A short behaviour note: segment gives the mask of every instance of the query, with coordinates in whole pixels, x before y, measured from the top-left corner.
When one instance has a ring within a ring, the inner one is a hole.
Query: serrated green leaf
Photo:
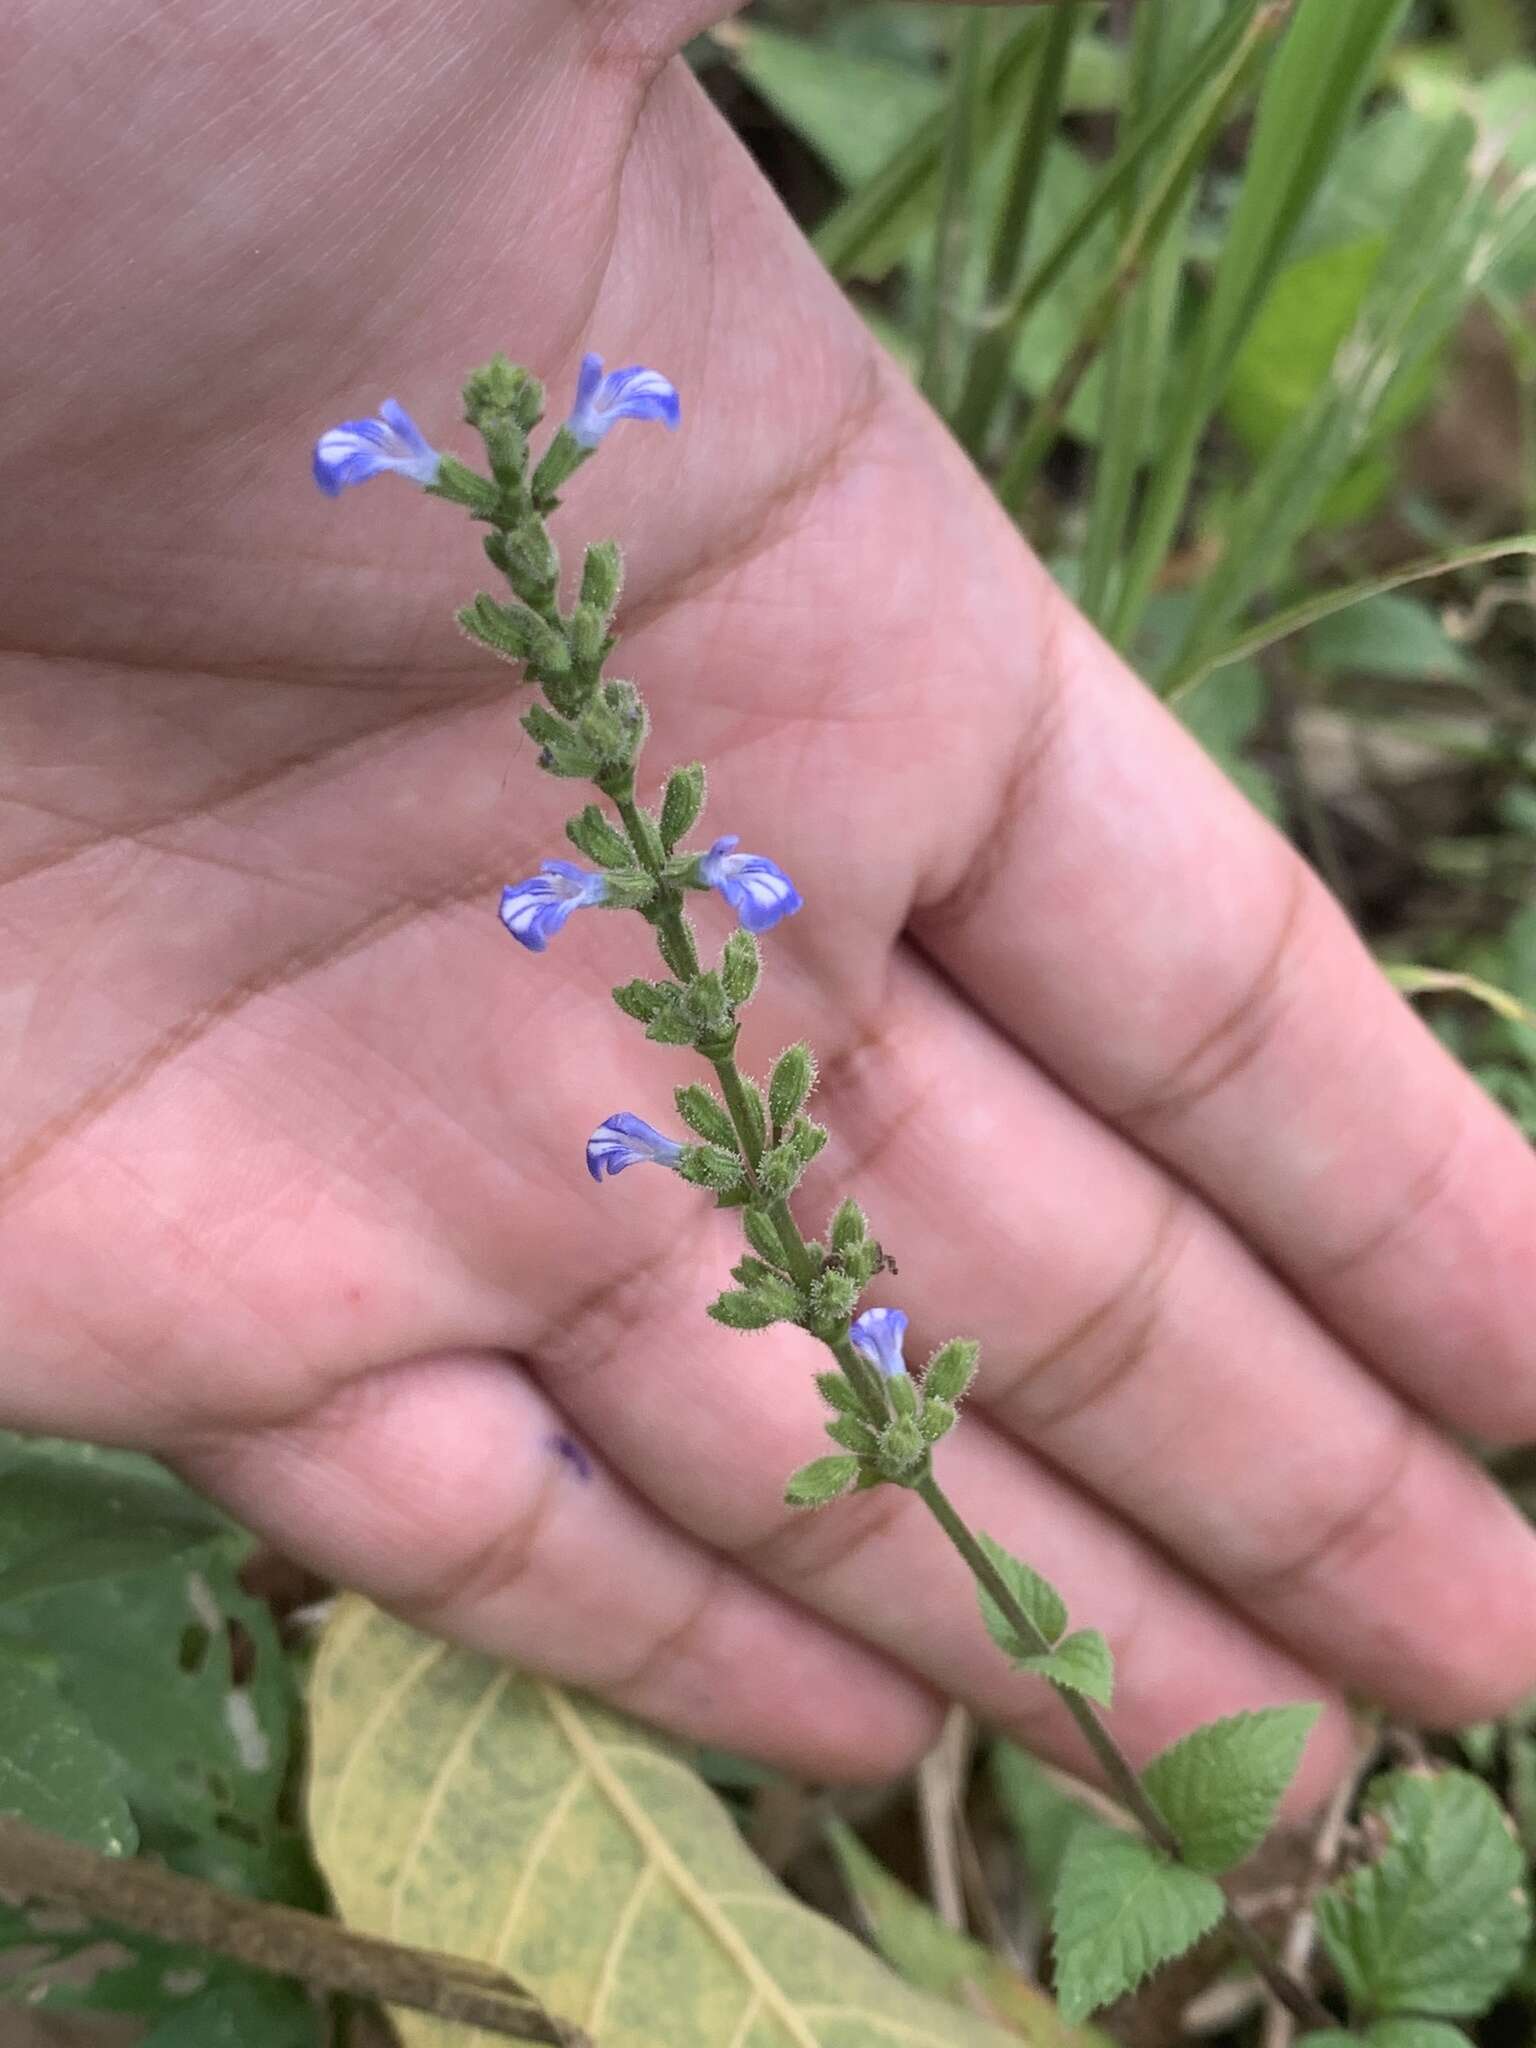
[[[1047,1642],[1054,1647],[1064,1633],[1068,1617],[1066,1605],[1054,1588],[1041,1576],[982,1533],[978,1539],[1016,1599]],[[1021,1638],[987,1590],[978,1584],[978,1597],[986,1629],[1003,1653],[1013,1661],[1026,1661],[1041,1654],[1039,1643]]]
[[[1079,1832],[1067,1847],[1055,1903],[1056,1995],[1064,2017],[1073,2024],[1135,1988],[1152,1970],[1184,1953],[1221,1921],[1226,1897],[1213,1879],[1174,1863],[1140,1839]]]
[[[1523,1859],[1507,1818],[1491,1792],[1472,1774],[1451,1770],[1435,1776],[1403,1771],[1380,1778],[1373,1787],[1367,1810],[1387,1832],[1388,1845],[1378,1860],[1331,1886],[1316,1902],[1320,1935],[1354,2004],[1368,2012],[1464,2017],[1480,2015],[1499,1994],[1520,1966],[1532,1922]]]
[[[589,1701],[427,1638],[353,1600],[343,1601],[322,1642],[313,1680],[310,1811],[317,1850],[343,1916],[353,1926],[458,1955],[493,1960],[609,2048],[948,2048],[1005,2048],[1010,2038],[979,2018],[910,1990],[851,1937],[792,1898],[756,1862],[714,1794],[651,1733]],[[395,2020],[407,2048],[490,2048],[474,2031],[402,2013]]]
[[[1081,1829],[1109,1836],[1118,1833],[1099,1814],[1063,1789],[1060,1781],[1027,1752],[1004,1740],[993,1743],[990,1759],[992,1781],[1036,1894],[1044,1899],[1055,1895],[1067,1846]]]
[[[826,1832],[846,1882],[877,1949],[907,1982],[972,2012],[980,2011],[1042,2048],[1105,2048],[1104,2037],[1092,2028],[1072,2028],[1065,2023],[1051,1999],[980,1942],[950,1927],[920,1898],[893,1876],[844,1822],[830,1821]]]
[[[117,1854],[129,1854],[137,1844],[137,1832],[126,1799],[127,1772],[119,1756],[96,1736],[86,1719],[67,1703],[46,1676],[14,1656],[0,1655],[0,1811],[96,1849]]]
[[[1088,1629],[1065,1636],[1050,1653],[1016,1659],[1020,1667],[1108,1707],[1112,1704],[1114,1680],[1113,1658],[1106,1639],[1098,1630]]]
[[[1178,1838],[1185,1860],[1198,1870],[1216,1874],[1235,1866],[1258,1847],[1271,1826],[1278,1803],[1299,1765],[1304,1745],[1320,1711],[1315,1705],[1297,1705],[1242,1713],[1212,1722],[1178,1741],[1153,1761],[1143,1775],[1144,1786]]]

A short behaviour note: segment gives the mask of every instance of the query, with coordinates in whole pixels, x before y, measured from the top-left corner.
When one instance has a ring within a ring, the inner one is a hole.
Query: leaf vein
[[[713,1899],[703,1893],[685,1865],[612,1766],[602,1746],[557,1689],[540,1684],[539,1691],[552,1720],[638,1842],[773,2014],[799,2048],[821,2048],[807,2021],[760,1962],[742,1935]]]

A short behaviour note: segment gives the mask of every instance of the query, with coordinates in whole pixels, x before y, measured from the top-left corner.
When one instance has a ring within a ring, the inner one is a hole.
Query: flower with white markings
[[[654,1163],[676,1169],[685,1148],[631,1112],[621,1111],[609,1117],[593,1134],[586,1146],[587,1169],[594,1180],[601,1181],[605,1174],[610,1178],[638,1163]]]
[[[594,449],[617,422],[623,419],[657,421],[674,430],[680,422],[680,400],[676,388],[661,373],[637,364],[604,373],[602,357],[592,352],[582,358],[574,407],[566,423],[567,430],[583,449]]]
[[[324,432],[314,446],[313,465],[314,480],[326,494],[336,497],[344,488],[362,483],[383,472],[396,472],[423,486],[434,483],[442,460],[398,401],[386,398],[375,418],[347,421]]]
[[[543,951],[576,910],[603,903],[608,888],[605,876],[561,859],[543,862],[540,873],[503,890],[498,914],[509,933],[531,951]]]
[[[754,933],[762,933],[801,908],[803,900],[786,873],[773,861],[762,855],[737,853],[738,834],[719,837],[697,863],[697,876],[702,885],[716,889],[737,914],[742,927]]]
[[[865,1311],[854,1320],[849,1329],[849,1340],[855,1349],[887,1379],[907,1376],[903,1346],[909,1319],[906,1312],[896,1308],[877,1307]]]

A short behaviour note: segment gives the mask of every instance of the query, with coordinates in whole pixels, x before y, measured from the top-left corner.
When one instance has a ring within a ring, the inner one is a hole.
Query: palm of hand
[[[985,1527],[1058,1577],[1122,1650],[1122,1728],[1143,1749],[1218,1707],[1355,1683],[1417,1712],[1473,1713],[1530,1679],[1531,1544],[1491,1491],[1370,1369],[1457,1424],[1517,1435],[1536,1409],[1525,1258],[1536,1180],[1521,1147],[1382,992],[1320,896],[1056,597],[942,436],[877,358],[690,86],[579,9],[459,5],[397,46],[381,3],[334,50],[265,50],[253,19],[182,41],[145,29],[126,76],[92,61],[86,93],[164,98],[154,155],[128,126],[83,188],[66,138],[16,176],[18,212],[48,217],[33,315],[5,337],[31,401],[9,467],[3,754],[9,788],[0,904],[14,961],[0,1263],[13,1350],[2,1420],[150,1444],[296,1551],[444,1631],[548,1667],[689,1729],[827,1769],[887,1768],[928,1733],[933,1683],[1059,1748],[1052,1712],[995,1667],[959,1577],[905,1497],[882,1493],[786,1528],[779,1490],[819,1437],[806,1340],[731,1337],[701,1320],[733,1233],[660,1175],[596,1191],[579,1169],[584,1134],[619,1106],[668,1122],[666,1090],[692,1063],[646,1045],[603,992],[652,964],[639,921],[584,916],[537,962],[512,949],[491,916],[498,885],[559,851],[566,795],[533,772],[515,681],[450,631],[476,562],[456,517],[390,482],[337,509],[303,495],[306,438],[394,390],[451,446],[445,391],[466,360],[504,344],[567,384],[584,343],[662,363],[684,389],[686,433],[674,446],[627,427],[573,488],[561,536],[619,533],[632,563],[621,662],[644,683],[657,725],[646,767],[698,755],[712,767],[711,824],[790,866],[809,908],[782,932],[742,1049],[755,1065],[810,1028],[835,1138],[809,1199],[856,1190],[895,1250],[920,1339],[969,1328],[989,1343],[985,1408],[952,1443],[951,1483]],[[587,1484],[550,1445],[568,1425],[599,1454]],[[87,292],[119,317],[84,327],[70,309]]]

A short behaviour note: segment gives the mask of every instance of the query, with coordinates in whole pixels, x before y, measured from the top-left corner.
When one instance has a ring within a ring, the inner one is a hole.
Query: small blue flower
[[[680,399],[675,387],[660,373],[636,364],[604,374],[602,356],[590,353],[583,357],[574,405],[565,426],[582,448],[595,448],[620,419],[659,421],[674,430],[680,421]]]
[[[384,401],[376,418],[347,421],[322,433],[314,448],[313,469],[315,481],[326,494],[336,497],[343,488],[361,483],[384,471],[395,471],[424,486],[435,481],[441,459],[400,404],[393,398]]]
[[[609,1118],[591,1135],[586,1148],[587,1167],[594,1180],[601,1181],[605,1173],[611,1178],[634,1164],[649,1162],[675,1168],[685,1148],[630,1112],[620,1111]]]
[[[503,890],[498,914],[509,933],[531,951],[543,951],[576,909],[602,903],[606,894],[606,877],[564,860],[545,861],[539,874]]]
[[[849,1339],[854,1348],[885,1377],[892,1378],[907,1374],[902,1347],[909,1318],[905,1311],[893,1308],[877,1307],[865,1311],[854,1320],[849,1331]]]
[[[717,889],[737,914],[742,926],[755,933],[764,932],[802,907],[802,899],[788,876],[773,861],[762,855],[735,853],[740,840],[736,834],[719,837],[698,863],[698,876],[705,885]]]

